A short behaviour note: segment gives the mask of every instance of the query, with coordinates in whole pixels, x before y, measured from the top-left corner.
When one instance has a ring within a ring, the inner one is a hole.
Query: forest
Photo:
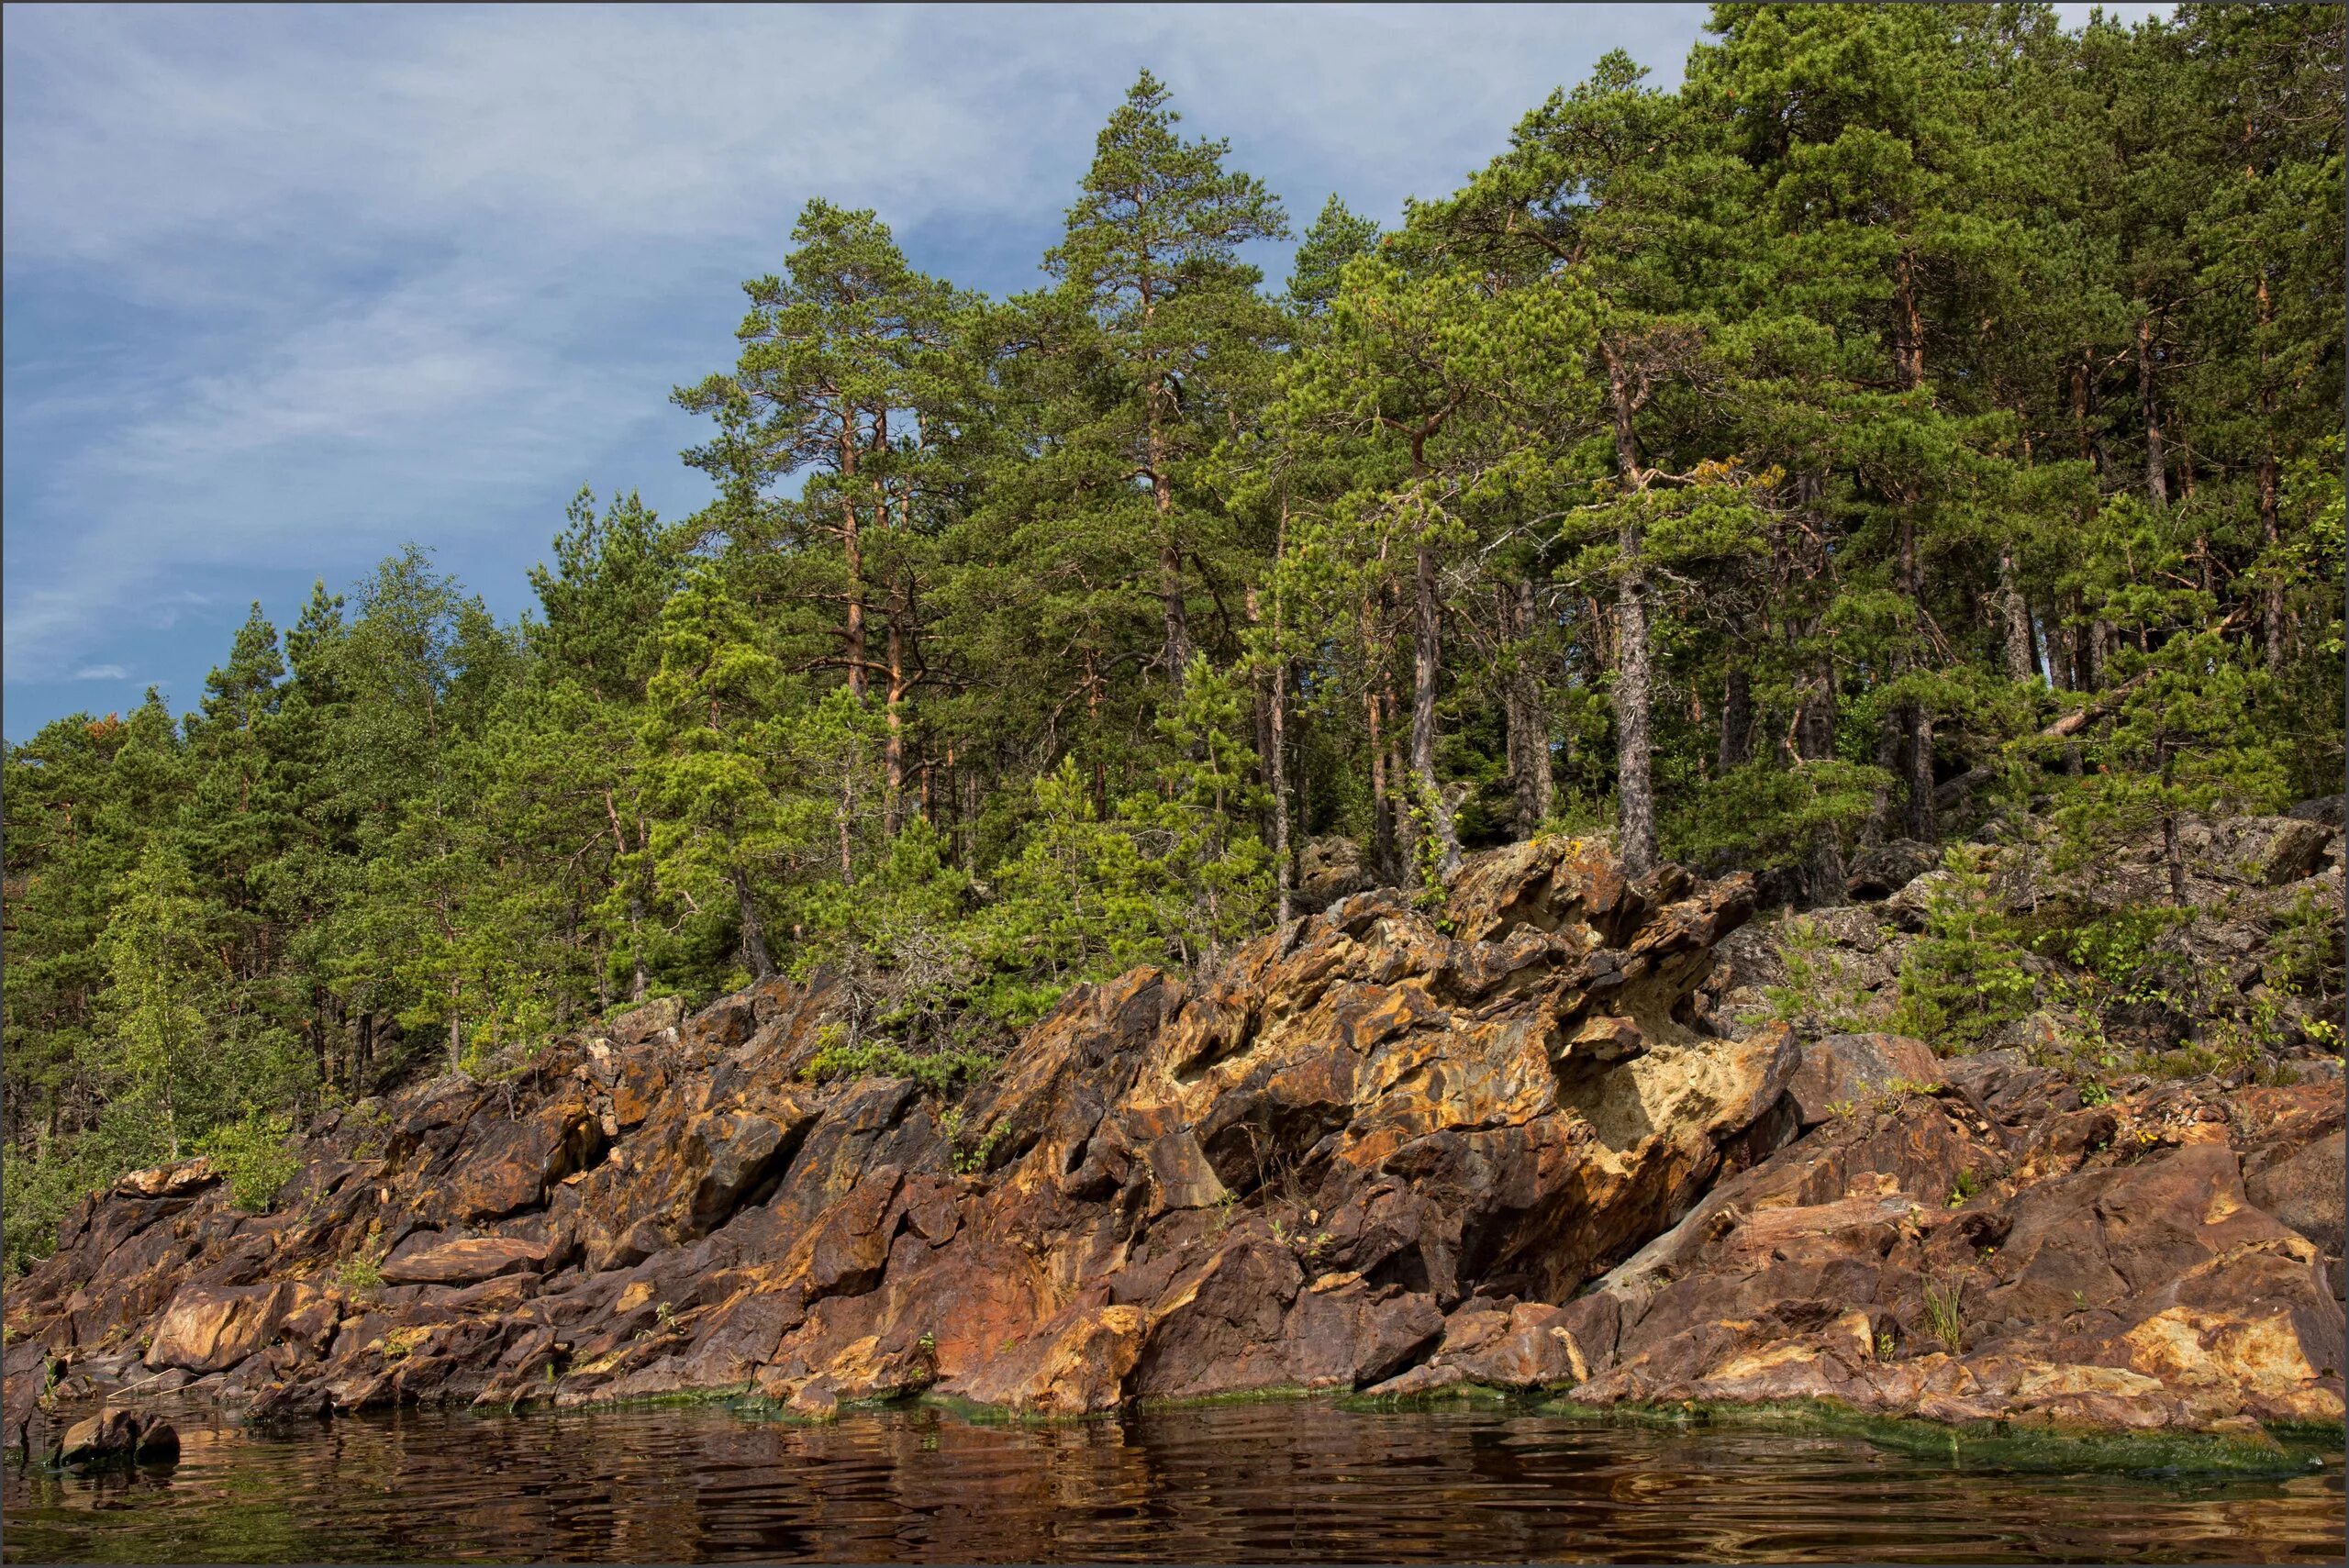
[[[2162,840],[2192,813],[2275,810],[2343,787],[2343,12],[2329,6],[2181,6],[2170,20],[2062,29],[2048,6],[1720,6],[1672,92],[1620,52],[1527,113],[1464,186],[1383,228],[1337,200],[1292,212],[1145,72],[1109,116],[1035,293],[994,300],[914,270],[876,212],[810,201],[705,380],[676,389],[716,499],[681,519],[583,491],[558,524],[529,614],[506,624],[414,545],[276,628],[255,606],[191,711],[73,716],[6,748],[4,1184],[9,1267],[44,1252],[66,1207],[124,1171],[207,1151],[264,1200],[304,1120],[422,1075],[514,1072],[534,1044],[653,997],[704,1001],[767,976],[844,975],[851,1000],[815,1070],[907,1073],[942,1092],[978,1076],[1070,987],[1144,963],[1201,972],[1238,940],[1311,908],[1315,869],[1356,862],[1378,884],[1436,889],[1464,852],[1546,832],[1609,835],[1627,869],[1753,870],[1781,902],[1839,903],[1850,861],[1876,846],[2032,840],[2060,862]],[[1293,271],[1271,280],[1245,258],[1294,239]]]

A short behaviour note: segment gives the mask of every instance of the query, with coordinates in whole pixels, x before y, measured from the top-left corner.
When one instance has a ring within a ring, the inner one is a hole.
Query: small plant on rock
[[[953,1170],[959,1174],[972,1174],[985,1171],[1008,1134],[1008,1127],[999,1124],[994,1128],[974,1147],[955,1143],[952,1160]]]
[[[1964,1329],[1962,1305],[1962,1281],[1951,1281],[1947,1285],[1929,1277],[1922,1283],[1926,1320],[1929,1330],[1953,1356],[1960,1352]]]
[[[1931,1041],[1946,1054],[1968,1053],[1997,1028],[2030,1014],[2035,984],[2022,963],[2026,954],[2014,924],[1996,906],[1987,873],[1979,868],[1965,846],[1952,846],[1943,863],[1948,873],[1927,897],[1924,935],[1910,948],[1899,972],[1899,999],[1890,1021],[1896,1030]]]
[[[293,1126],[288,1117],[266,1118],[254,1114],[216,1129],[197,1144],[228,1181],[232,1200],[239,1208],[253,1213],[267,1212],[277,1191],[300,1169],[300,1159],[286,1146]]]
[[[349,1296],[371,1295],[382,1289],[384,1281],[379,1263],[362,1254],[356,1254],[345,1260],[339,1267],[336,1275],[337,1282]]]
[[[1853,967],[1821,923],[1809,917],[1790,915],[1778,923],[1777,955],[1786,983],[1763,990],[1770,1019],[1797,1027],[1814,1026],[1822,1035],[1863,1029],[1876,1020],[1870,996],[1854,975]]]

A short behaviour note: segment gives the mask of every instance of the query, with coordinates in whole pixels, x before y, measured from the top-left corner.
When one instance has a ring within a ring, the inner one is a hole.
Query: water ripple
[[[206,1411],[187,1416],[182,1462],[169,1473],[83,1477],[10,1470],[0,1492],[7,1562],[390,1561],[2326,1561],[2343,1555],[2340,1469],[2298,1480],[2160,1484],[2121,1477],[1973,1473],[1843,1440],[1755,1431],[1633,1429],[1492,1410],[1364,1414],[1311,1402],[1136,1413],[1117,1420],[1052,1426],[985,1425],[925,1407],[856,1415],[827,1427],[787,1425],[719,1408],[625,1409],[503,1418],[407,1411],[262,1437]]]

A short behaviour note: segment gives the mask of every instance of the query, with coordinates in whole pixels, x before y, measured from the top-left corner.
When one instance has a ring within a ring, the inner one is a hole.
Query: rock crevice
[[[1819,1396],[1884,1413],[2139,1427],[2341,1418],[2340,1089],[2158,1085],[2099,1106],[2011,1052],[1949,1062],[1895,1037],[1712,1032],[1719,955],[1753,906],[1747,878],[1700,884],[1675,866],[1631,882],[1598,843],[1548,838],[1472,859],[1431,913],[1390,892],[1357,892],[1239,949],[1212,974],[1186,981],[1149,969],[1074,992],[953,1107],[895,1078],[813,1083],[804,1075],[836,998],[829,987],[769,982],[688,1018],[671,1003],[637,1010],[596,1037],[556,1040],[505,1084],[440,1080],[322,1122],[272,1215],[242,1217],[204,1161],[129,1176],[70,1216],[56,1253],[9,1293],[11,1426],[57,1375],[99,1392],[124,1368],[269,1415],[426,1402],[559,1405],[689,1392],[758,1392],[805,1414],[928,1391],[1052,1416],[1283,1386],[1414,1396],[1464,1384],[1564,1390],[1585,1401]]]

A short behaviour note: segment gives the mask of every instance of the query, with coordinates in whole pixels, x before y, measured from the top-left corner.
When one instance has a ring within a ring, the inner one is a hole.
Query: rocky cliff
[[[656,1005],[490,1080],[448,1076],[321,1123],[270,1214],[243,1215],[203,1161],[138,1173],[75,1210],[55,1255],[7,1293],[10,1440],[34,1421],[42,1387],[121,1397],[181,1387],[268,1415],[330,1413],[412,1402],[557,1405],[706,1391],[755,1392],[816,1416],[847,1402],[930,1393],[1049,1415],[1279,1387],[1423,1396],[1465,1384],[1554,1390],[1583,1402],[1820,1396],[1871,1412],[2143,1428],[2342,1418],[2342,1095],[2338,1075],[2270,1088],[2136,1079],[2108,1098],[2008,1051],[1946,1061],[1918,1041],[1730,1022],[1726,940],[1753,912],[1745,877],[1699,884],[1675,868],[1628,883],[1599,844],[1550,838],[1474,859],[1433,912],[1386,892],[1357,893],[1249,943],[1203,980],[1144,971],[1070,995],[983,1084],[949,1106],[904,1079],[808,1080],[833,996],[775,982],[685,1017]]]

